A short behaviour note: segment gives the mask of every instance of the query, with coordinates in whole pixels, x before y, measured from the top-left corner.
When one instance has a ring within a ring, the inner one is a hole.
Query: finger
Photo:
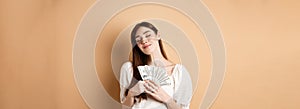
[[[156,94],[152,92],[147,90],[148,91],[144,91],[148,94],[149,94],[156,99],[161,101],[160,95],[159,97],[157,94]]]
[[[147,82],[145,85],[146,88],[147,86],[148,90],[153,91],[157,89],[152,85]]]
[[[148,81],[147,82],[152,84],[153,86],[158,87],[160,86],[158,85],[153,81],[150,80]]]
[[[146,93],[151,95],[152,97],[154,94],[154,93],[148,90],[145,90]]]
[[[140,85],[141,84],[145,84],[145,81],[139,81],[138,84]]]
[[[145,90],[152,91],[152,89],[148,84],[144,84]]]
[[[149,86],[155,90],[156,90],[160,89],[154,84],[150,81],[145,83],[149,85]]]
[[[145,89],[146,92],[146,90],[152,92],[153,93],[157,93],[158,91],[147,84],[144,85]]]
[[[138,88],[139,93],[143,93],[145,91],[145,87],[143,86],[139,86],[139,90]]]
[[[146,93],[151,95],[152,96],[157,96],[155,93],[155,92],[147,90],[145,90]]]
[[[144,87],[145,82],[138,82],[138,87],[141,89],[145,88]]]

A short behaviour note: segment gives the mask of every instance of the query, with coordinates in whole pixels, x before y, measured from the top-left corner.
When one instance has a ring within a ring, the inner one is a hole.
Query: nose
[[[147,43],[147,38],[142,37],[141,40],[141,44],[143,44]]]

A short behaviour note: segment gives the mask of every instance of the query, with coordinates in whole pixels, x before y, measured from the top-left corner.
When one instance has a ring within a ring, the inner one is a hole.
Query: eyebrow
[[[146,31],[142,34],[145,34],[151,31],[149,30]],[[140,36],[138,35],[137,35],[136,38]]]

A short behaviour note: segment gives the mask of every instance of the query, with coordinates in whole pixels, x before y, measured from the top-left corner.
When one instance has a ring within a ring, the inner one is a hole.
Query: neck
[[[151,53],[151,61],[152,59],[151,65],[160,66],[165,66],[167,61],[169,60],[165,59],[160,50],[159,48],[156,53],[155,51],[152,55]]]

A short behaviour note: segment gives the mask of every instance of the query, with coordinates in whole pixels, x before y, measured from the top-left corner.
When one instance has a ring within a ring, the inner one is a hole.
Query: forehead
[[[141,35],[142,35],[146,32],[149,31],[150,32],[154,32],[154,31],[147,27],[142,26],[140,27],[139,27],[136,33],[136,36]]]

